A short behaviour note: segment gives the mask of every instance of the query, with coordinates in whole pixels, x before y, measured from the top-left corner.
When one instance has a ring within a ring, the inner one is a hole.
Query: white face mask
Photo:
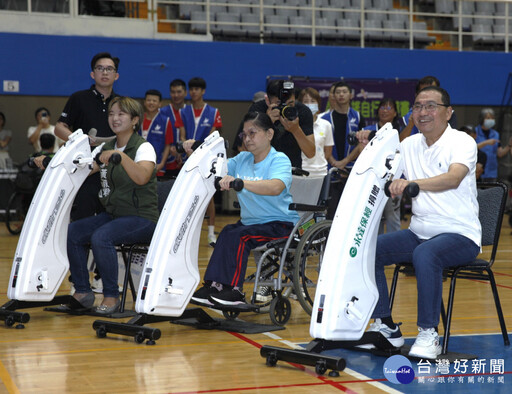
[[[495,123],[495,120],[493,119],[485,119],[483,125],[486,129],[490,129],[494,127]]]
[[[308,104],[304,104],[311,110],[312,114],[316,114],[317,113],[319,109],[318,108],[318,104],[316,103],[312,103]]]

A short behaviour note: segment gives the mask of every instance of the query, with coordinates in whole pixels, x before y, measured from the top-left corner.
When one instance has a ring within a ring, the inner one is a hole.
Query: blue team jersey
[[[245,189],[237,193],[241,211],[241,222],[246,225],[260,224],[275,221],[280,221],[296,223],[299,218],[297,212],[287,209],[292,202],[292,197],[289,190],[292,182],[291,165],[290,161],[286,155],[277,151],[272,147],[266,158],[262,161],[255,164],[253,154],[249,152],[242,152],[228,161],[228,174],[236,178],[240,178],[243,180],[262,180],[279,179],[284,182],[285,188],[278,196],[268,196],[260,195],[250,192]]]

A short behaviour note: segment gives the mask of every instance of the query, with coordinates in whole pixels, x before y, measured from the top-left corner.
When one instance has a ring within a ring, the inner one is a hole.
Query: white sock
[[[214,227],[215,229],[214,225],[208,225],[208,234],[209,236],[213,236],[215,235],[214,232]]]

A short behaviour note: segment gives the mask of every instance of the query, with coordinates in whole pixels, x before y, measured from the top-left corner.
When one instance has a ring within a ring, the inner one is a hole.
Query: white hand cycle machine
[[[328,238],[315,294],[310,326],[310,336],[315,339],[308,344],[305,350],[297,350],[266,346],[261,347],[260,354],[267,360],[267,365],[274,366],[280,360],[315,366],[317,374],[323,374],[328,369],[332,369],[330,376],[337,376],[346,366],[345,359],[319,354],[325,350],[339,348],[349,348],[362,344],[371,343],[384,352],[396,352],[395,348],[378,332],[364,333],[374,308],[378,300],[378,292],[375,282],[374,263],[379,224],[387,198],[384,191],[386,183],[401,176],[402,170],[400,165],[399,134],[388,122],[375,135],[362,152],[353,167],[338,205]],[[409,184],[410,195],[415,196],[418,192],[416,184]]]
[[[88,137],[80,129],[71,134],[64,146],[59,149],[51,161],[45,163],[46,169],[30,205],[20,236],[15,253],[7,291],[7,295],[10,300],[0,308],[0,319],[4,320],[7,326],[11,326],[16,322],[21,323],[16,327],[23,328],[23,323],[27,323],[30,318],[29,314],[15,311],[19,309],[68,303],[71,297],[67,295],[63,296],[55,296],[69,268],[66,244],[71,207],[76,194],[91,170],[94,155],[101,150],[102,144],[91,153]]]

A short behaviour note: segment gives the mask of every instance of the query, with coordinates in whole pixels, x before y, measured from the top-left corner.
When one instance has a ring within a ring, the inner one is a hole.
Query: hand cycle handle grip
[[[354,132],[350,132],[347,137],[347,141],[351,146],[355,145],[359,142],[356,136],[356,133]],[[368,137],[368,141],[370,141],[375,137],[376,133],[376,131],[374,130],[372,130],[369,135]]]
[[[28,167],[34,169],[38,168],[34,161],[35,157],[31,157],[27,163]],[[43,159],[42,163],[44,168],[47,168],[52,158],[52,157],[47,156]]]
[[[417,196],[419,193],[420,189],[418,184],[414,182],[410,182],[404,190],[403,194],[412,198]],[[385,196],[390,197],[391,195],[389,191],[389,187],[392,181],[387,181],[384,187]]]
[[[241,178],[237,178],[230,182],[229,186],[236,191],[241,191],[244,187],[244,182]],[[216,190],[220,190],[220,185],[219,183],[222,178],[220,177],[216,177],[215,180],[215,186]]]
[[[43,159],[42,163],[44,168],[47,168],[49,165],[52,158],[48,156],[47,156]]]
[[[177,152],[181,154],[185,153],[185,149],[183,147],[183,142],[181,141],[176,143],[176,148]],[[201,145],[203,141],[200,141],[198,140],[194,142],[191,148],[194,151]]]
[[[115,165],[120,164],[122,159],[120,154],[118,153],[114,153],[110,156],[109,161],[109,162]],[[99,160],[101,153],[102,152],[98,153],[94,159],[94,160],[98,165],[102,165],[103,163]]]

